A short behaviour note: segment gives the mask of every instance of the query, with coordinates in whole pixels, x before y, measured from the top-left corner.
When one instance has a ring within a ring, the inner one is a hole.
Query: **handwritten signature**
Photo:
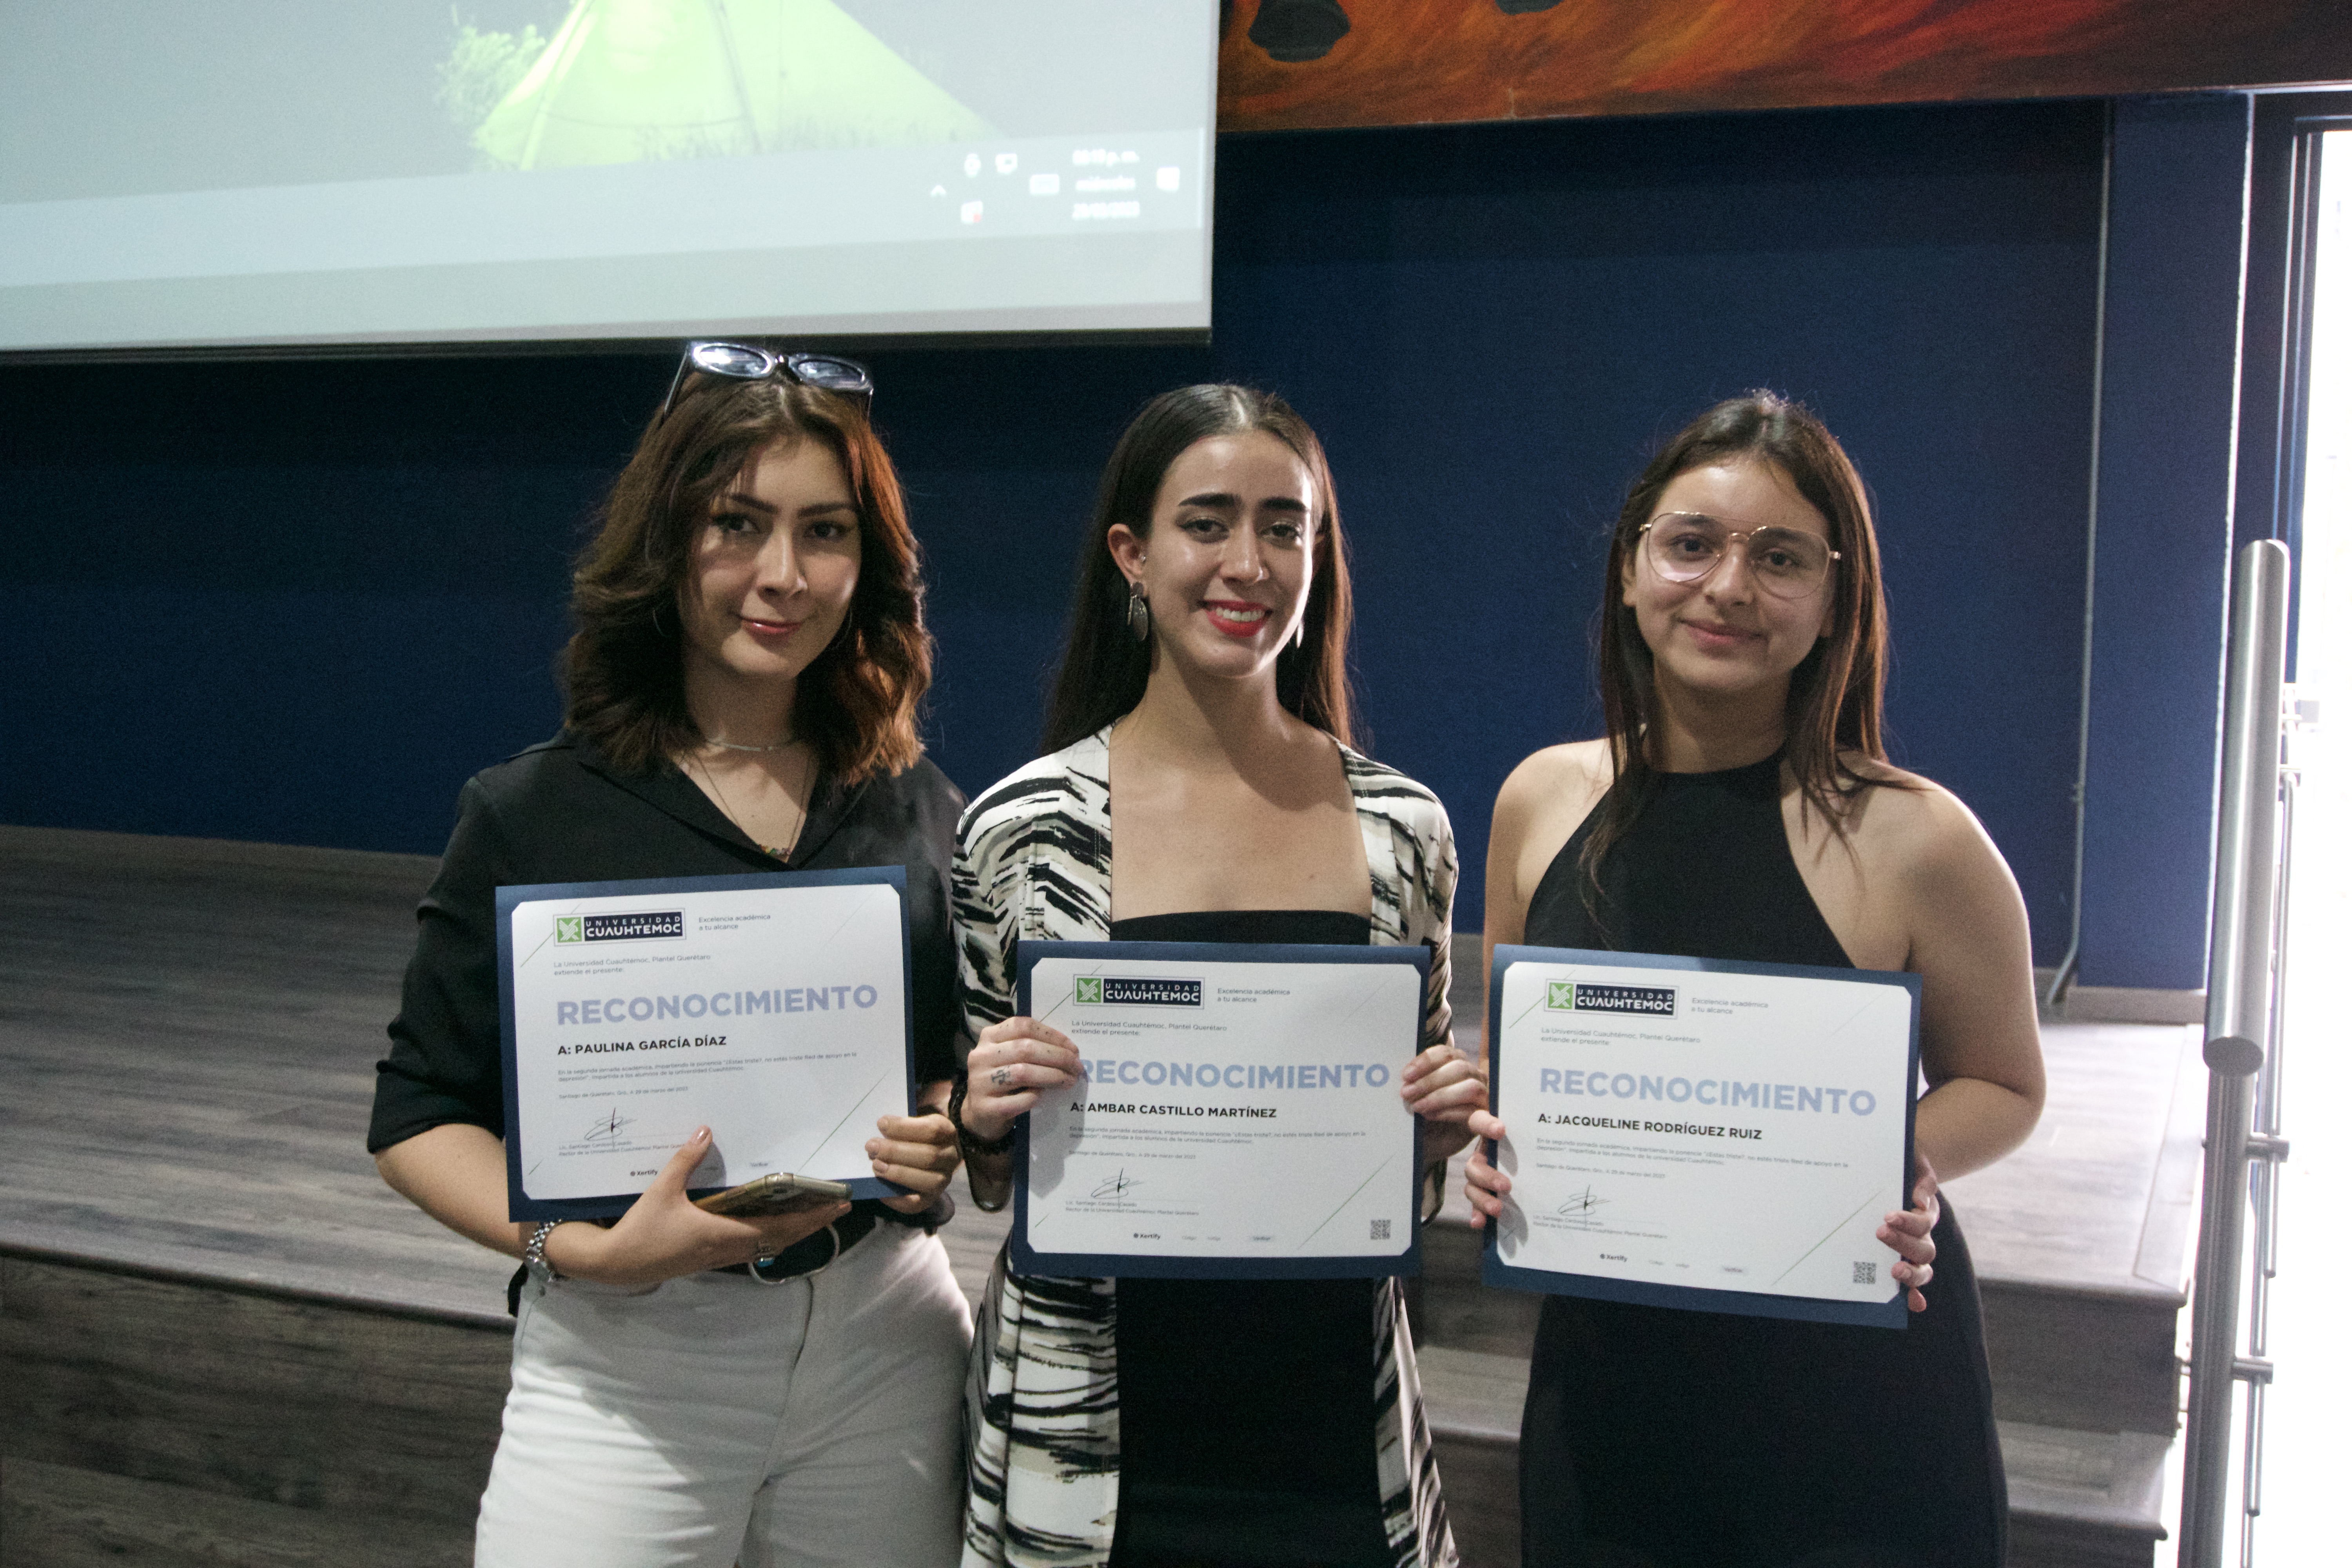
[[[616,1108],[581,1134],[583,1142],[595,1142],[617,1141],[624,1129],[633,1125],[634,1120],[621,1115]]]
[[[1122,1170],[1118,1174],[1097,1184],[1089,1195],[1097,1199],[1119,1199],[1140,1187],[1141,1184],[1128,1177]]]
[[[1573,1228],[1590,1228],[1598,1218],[1597,1210],[1612,1201],[1598,1195],[1588,1186],[1571,1194],[1556,1211],[1559,1215],[1569,1220]]]

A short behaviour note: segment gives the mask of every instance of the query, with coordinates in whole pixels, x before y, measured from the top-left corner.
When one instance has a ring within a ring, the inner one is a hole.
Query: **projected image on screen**
[[[518,170],[849,147],[877,147],[987,138],[994,129],[893,52],[831,0],[579,0],[543,49],[527,58],[535,33],[495,54],[467,37],[445,68],[445,80],[467,80],[476,60],[519,78],[478,122],[471,140],[489,165]]]
[[[366,7],[319,6],[314,0],[84,0],[74,7],[0,0],[0,350],[800,332],[1179,329],[1204,327],[1216,5],[1204,0],[379,0]]]

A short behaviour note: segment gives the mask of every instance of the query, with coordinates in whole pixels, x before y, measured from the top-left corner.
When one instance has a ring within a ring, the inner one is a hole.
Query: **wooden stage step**
[[[505,1384],[507,1263],[437,1226],[380,1184],[362,1147],[369,1100],[429,858],[0,826],[0,1568],[39,1563],[463,1563]],[[2042,1126],[2019,1156],[1952,1186],[1982,1278],[2019,1564],[2147,1563],[2179,1392],[2173,1344],[2189,1243],[2202,1091],[2191,1029],[2063,1025],[2047,1030],[2053,1091]],[[1536,1301],[1478,1285],[1475,1239],[1462,1220],[1458,1186],[1424,1243],[1429,1266],[1413,1309],[1423,1373],[1452,1512],[1469,1568],[1517,1563],[1517,1431]],[[943,1235],[961,1281],[977,1297],[1005,1223],[966,1207]],[[1461,994],[1465,1041],[1478,1014]]]

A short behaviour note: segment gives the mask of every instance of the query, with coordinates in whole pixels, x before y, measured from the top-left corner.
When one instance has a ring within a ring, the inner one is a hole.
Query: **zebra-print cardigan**
[[[972,1348],[965,1406],[969,1474],[964,1567],[1105,1565],[1110,1554],[1118,1499],[1119,1444],[1115,1280],[1012,1276],[999,1253]],[[1111,860],[1108,729],[1023,768],[975,799],[960,822],[950,884],[966,1025],[971,1036],[1013,1013],[1015,940],[1103,941],[1109,926]],[[1341,748],[1370,872],[1372,942],[1427,944],[1431,957],[1423,1032],[1423,1048],[1449,1038],[1449,924],[1458,867],[1448,818],[1436,796],[1405,775]],[[1398,1281],[1387,1279],[1374,1297],[1376,1454],[1386,1533],[1398,1568],[1455,1568],[1456,1553],[1445,1517]]]

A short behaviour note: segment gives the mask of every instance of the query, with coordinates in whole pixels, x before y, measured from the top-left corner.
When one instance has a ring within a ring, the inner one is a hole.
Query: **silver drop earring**
[[[1125,624],[1130,635],[1138,644],[1149,644],[1151,633],[1151,619],[1149,603],[1145,596],[1143,585],[1139,579],[1129,580],[1130,591],[1125,613]],[[1148,556],[1139,556],[1137,564],[1139,571],[1147,563]]]

